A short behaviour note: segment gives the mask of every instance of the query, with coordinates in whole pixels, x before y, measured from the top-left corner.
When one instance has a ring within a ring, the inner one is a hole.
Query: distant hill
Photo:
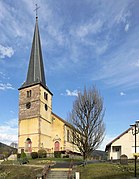
[[[94,150],[96,151],[93,151],[92,155],[93,159],[102,160],[106,160],[107,158],[107,153],[104,151],[98,150]]]
[[[9,155],[13,153],[17,153],[17,149],[12,147],[0,142],[0,154],[5,154],[5,153],[9,154]]]

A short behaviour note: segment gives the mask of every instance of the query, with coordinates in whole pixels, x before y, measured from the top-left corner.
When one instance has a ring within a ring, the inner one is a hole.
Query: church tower
[[[18,138],[18,145],[19,153],[23,148],[25,152],[28,152],[37,151],[42,148],[49,149],[50,147],[49,148],[51,141],[51,124],[52,102],[52,95],[53,95],[46,85],[44,70],[42,53],[41,49],[41,45],[39,32],[38,21],[38,17],[36,17],[36,21],[32,46],[30,57],[30,59],[27,76],[25,83],[19,88],[19,107]]]

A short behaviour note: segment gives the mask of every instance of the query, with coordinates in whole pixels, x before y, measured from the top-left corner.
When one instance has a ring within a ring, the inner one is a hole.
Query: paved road
[[[84,162],[73,162],[72,164],[69,162],[65,162],[67,161],[63,162],[55,162],[57,163],[50,168],[72,168],[73,166],[74,164],[74,166],[77,165],[84,165]],[[92,160],[94,161],[88,161],[87,164],[97,163],[100,161],[96,161]]]
[[[69,168],[70,166],[70,162],[55,162],[57,163],[50,168]]]

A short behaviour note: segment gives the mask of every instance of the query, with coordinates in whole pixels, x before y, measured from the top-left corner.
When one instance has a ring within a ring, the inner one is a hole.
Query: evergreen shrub
[[[69,158],[69,155],[64,155],[63,158]]]
[[[34,159],[38,158],[38,153],[36,152],[32,152],[31,155],[32,159]]]
[[[21,156],[21,154],[19,153],[17,153],[17,158],[18,160]]]
[[[45,150],[44,149],[40,149],[39,151],[38,149],[38,157],[41,158],[46,158],[47,156],[47,154]]]
[[[61,158],[61,151],[54,151],[54,157],[57,158]]]
[[[22,159],[27,158],[26,155],[26,154],[23,150],[21,153],[21,157],[20,158]]]

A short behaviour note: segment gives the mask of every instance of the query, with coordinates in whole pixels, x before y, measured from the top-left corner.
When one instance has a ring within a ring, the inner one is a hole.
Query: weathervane
[[[38,9],[41,8],[37,6],[39,5],[35,4],[36,6],[37,7],[33,10],[36,11],[36,20],[38,17]]]

